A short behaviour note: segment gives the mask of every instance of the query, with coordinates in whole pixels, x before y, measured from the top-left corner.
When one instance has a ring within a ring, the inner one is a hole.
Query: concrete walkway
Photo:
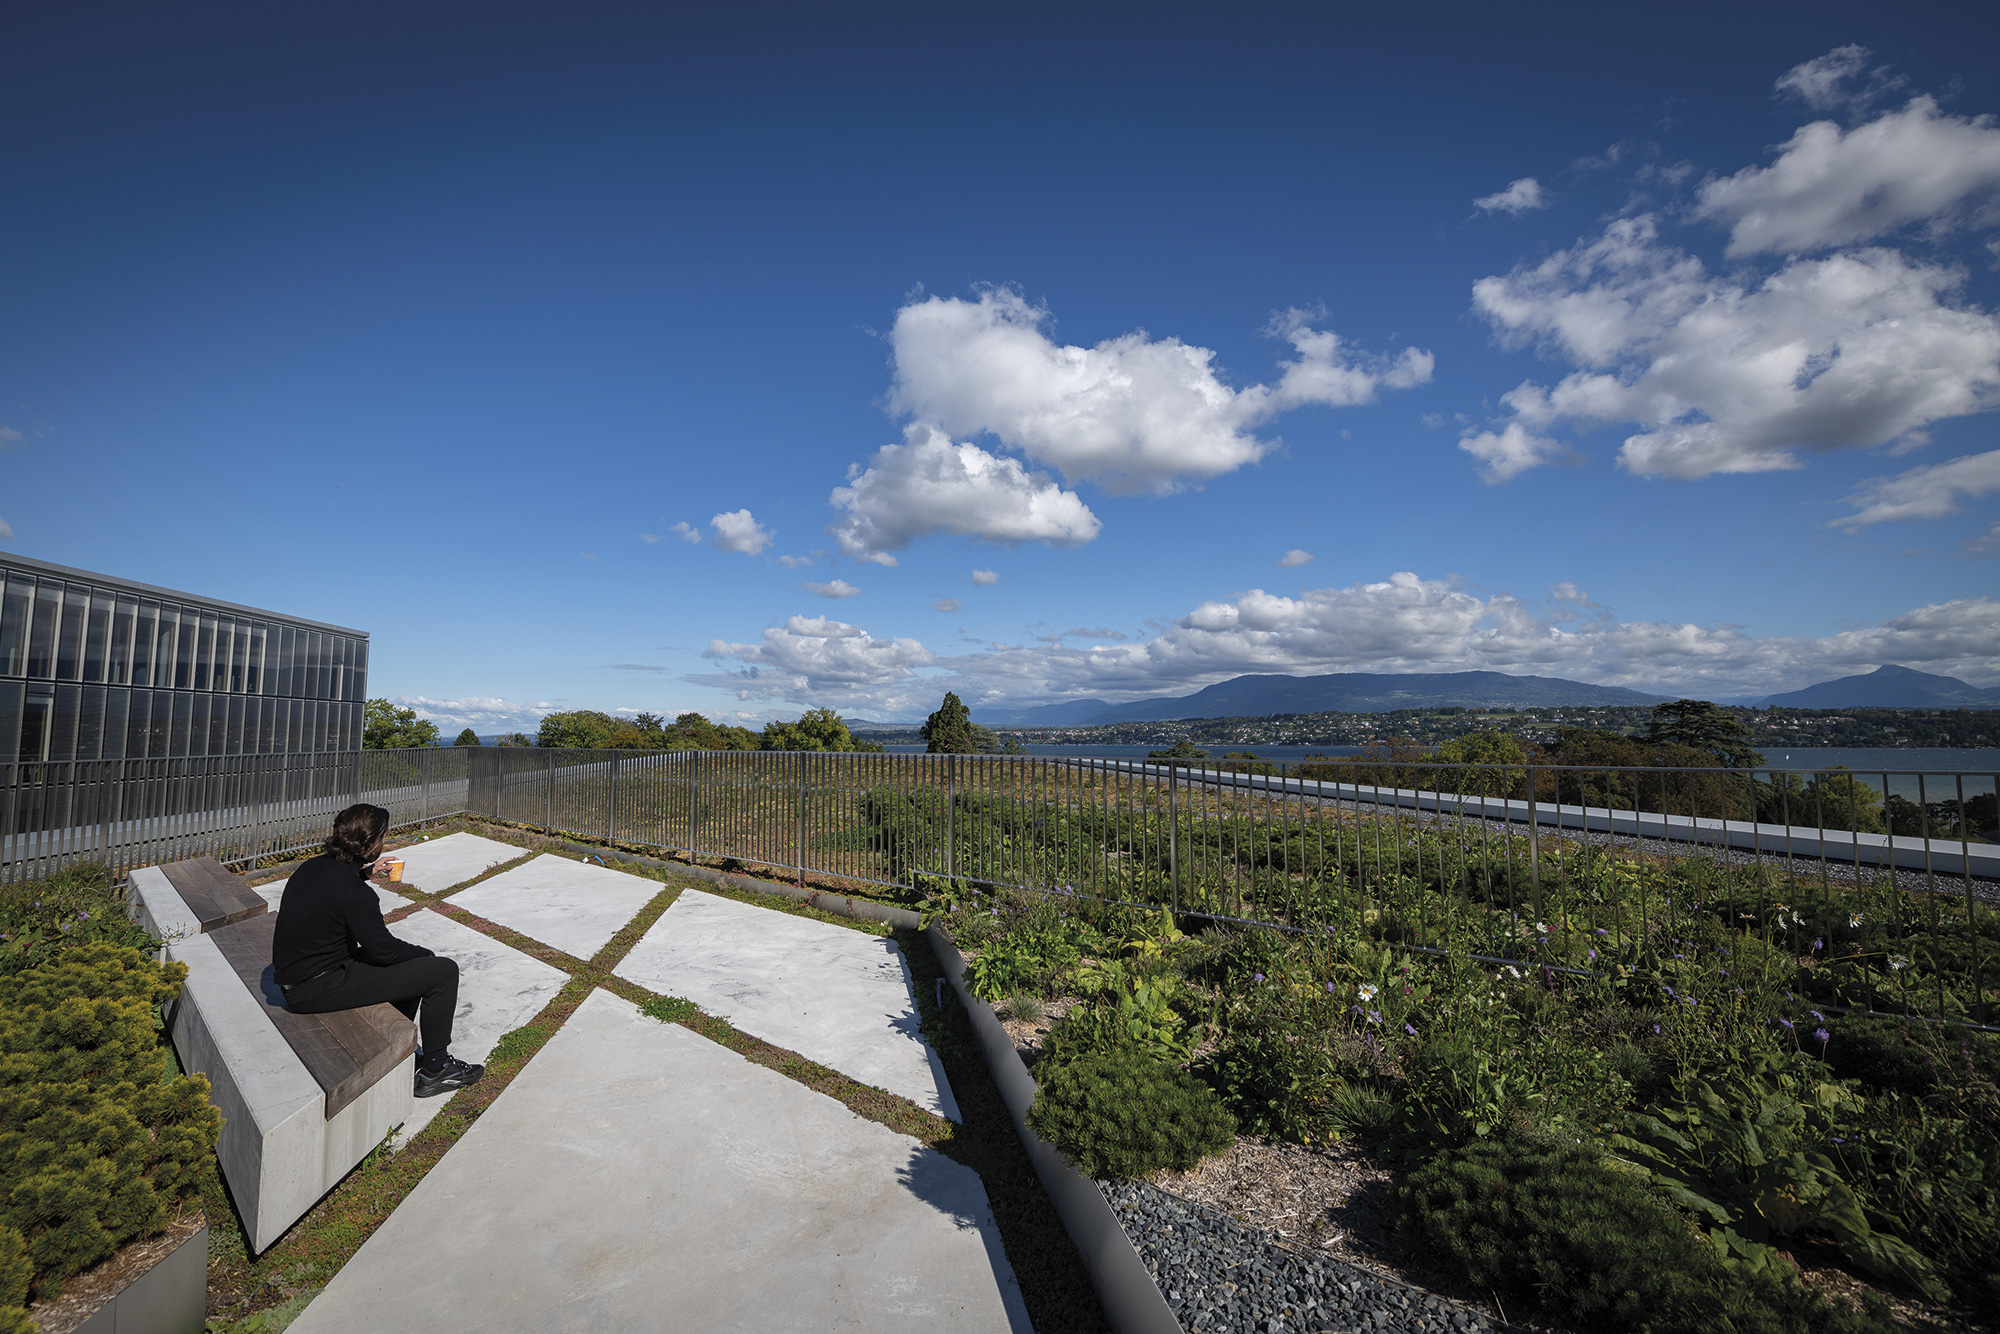
[[[546,854],[448,897],[451,904],[587,962],[666,885],[629,874]]]
[[[452,1054],[471,1063],[483,1063],[501,1037],[527,1023],[551,1001],[569,979],[566,973],[441,914],[425,909],[412,914],[390,928],[398,938],[426,947],[459,963],[460,984],[451,1045]],[[391,1143],[398,1149],[417,1135],[450,1101],[449,1095],[416,1100],[411,1114]]]
[[[292,1324],[293,1334],[336,1334],[365,1329],[476,1329],[488,1331],[900,1331],[1032,1334],[982,1186],[974,1172],[682,1027],[648,1020],[626,1002],[597,990]]]
[[[686,888],[615,970],[616,975],[658,993],[684,997],[749,1034],[801,1054],[861,1082],[899,1094],[937,1115],[960,1120],[944,1069],[921,1034],[907,965],[895,941],[841,926],[742,903]]]
[[[389,854],[404,859],[403,883],[429,893],[441,893],[481,874],[494,866],[523,857],[527,850],[465,832],[456,833],[415,843]]]

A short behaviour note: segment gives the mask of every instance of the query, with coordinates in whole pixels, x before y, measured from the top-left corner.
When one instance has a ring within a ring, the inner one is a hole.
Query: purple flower
[[[1725,977],[1729,976],[1728,970],[1724,969],[1718,968],[1719,975]]]
[[[1825,1022],[1825,1016],[1816,1010],[1808,1011],[1816,1021]]]
[[[1253,982],[1262,983],[1265,979],[1265,975],[1261,972],[1253,973]]]
[[[1823,1027],[1816,1029],[1813,1034],[1814,1039],[1818,1041],[1823,1047],[1830,1042],[1830,1033]]]
[[[1783,1018],[1779,1018],[1774,1021],[1788,1031],[1795,1031],[1795,1026],[1792,1021]]]
[[[1816,938],[1811,949],[1816,952],[1824,948],[1824,942],[1823,938]]]
[[[1329,981],[1326,985],[1326,991],[1330,994],[1334,993],[1335,989],[1335,984]]]
[[[1593,960],[1597,957],[1597,953],[1594,948],[1587,951],[1587,959]]]
[[[1369,1011],[1367,1014],[1368,1021],[1373,1024],[1380,1024],[1382,1021],[1379,1011]]]
[[[1412,1025],[1406,1023],[1403,1027],[1407,1035],[1415,1036],[1417,1032]]]
[[[1661,1034],[1661,1026],[1655,1023],[1652,1027],[1652,1032],[1656,1035]]]

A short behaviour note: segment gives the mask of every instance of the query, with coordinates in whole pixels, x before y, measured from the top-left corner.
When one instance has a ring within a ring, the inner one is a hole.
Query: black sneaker
[[[468,1064],[455,1058],[448,1058],[436,1073],[427,1075],[420,1067],[416,1073],[414,1092],[415,1098],[428,1098],[472,1085],[482,1078],[484,1071],[483,1065]]]

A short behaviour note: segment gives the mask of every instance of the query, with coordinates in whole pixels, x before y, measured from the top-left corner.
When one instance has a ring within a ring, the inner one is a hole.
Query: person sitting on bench
[[[473,1084],[483,1076],[483,1067],[454,1059],[448,1052],[457,1000],[459,969],[455,961],[391,935],[367,876],[382,850],[391,815],[386,809],[363,802],[339,812],[323,854],[306,861],[290,878],[280,902],[273,943],[273,974],[291,1012],[309,1014],[348,1010],[386,1002],[420,1024],[420,1052],[416,1068],[414,1096],[424,1099]]]

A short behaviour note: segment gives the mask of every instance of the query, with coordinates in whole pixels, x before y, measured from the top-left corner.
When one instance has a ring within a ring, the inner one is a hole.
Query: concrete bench
[[[210,858],[132,872],[132,916],[163,941],[163,957],[189,967],[183,991],[168,1009],[169,1033],[184,1069],[209,1076],[212,1100],[225,1117],[217,1154],[254,1251],[262,1253],[412,1112],[416,1026],[388,1004],[315,1016],[290,1013],[271,974],[271,945],[277,919],[260,896]]]

